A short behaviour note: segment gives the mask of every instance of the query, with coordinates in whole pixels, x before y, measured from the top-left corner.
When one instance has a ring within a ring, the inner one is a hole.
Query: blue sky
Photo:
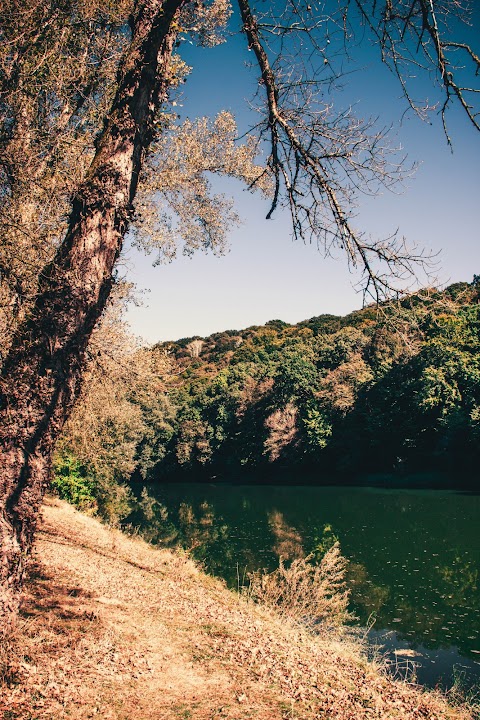
[[[180,256],[170,264],[153,267],[151,257],[145,256],[126,245],[125,258],[129,279],[136,283],[144,304],[129,309],[127,316],[133,331],[148,343],[197,335],[204,336],[220,330],[241,328],[278,318],[292,323],[323,313],[343,314],[362,306],[362,296],[357,287],[358,276],[349,272],[342,257],[326,258],[315,247],[291,241],[288,215],[278,212],[273,220],[264,220],[268,207],[264,200],[243,190],[239,184],[228,181],[221,186],[226,194],[233,193],[243,224],[230,235],[230,252],[222,258],[199,252],[192,259]],[[344,106],[354,102],[356,113],[363,117],[380,116],[384,124],[396,123],[395,136],[410,158],[420,163],[418,170],[401,195],[386,193],[379,197],[363,199],[355,225],[374,235],[386,237],[398,228],[401,235],[435,253],[439,252],[437,274],[440,284],[470,279],[480,272],[479,206],[480,202],[480,135],[458,109],[449,112],[449,126],[454,143],[453,154],[448,146],[439,121],[433,116],[433,125],[423,123],[411,113],[404,115],[405,105],[399,86],[389,71],[376,60],[376,55],[364,41],[359,52],[358,68],[339,100]],[[187,46],[182,54],[193,70],[184,88],[181,113],[191,118],[214,114],[223,109],[233,111],[242,130],[253,119],[247,105],[258,73],[245,67],[252,57],[244,47],[244,38],[239,34],[224,45],[208,50]],[[420,88],[433,97],[429,84],[420,84]]]

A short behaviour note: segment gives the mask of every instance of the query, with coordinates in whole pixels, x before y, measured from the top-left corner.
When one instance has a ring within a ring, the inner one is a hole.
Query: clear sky
[[[129,309],[127,317],[134,332],[148,343],[197,335],[204,336],[217,331],[243,328],[277,318],[292,323],[323,313],[343,314],[362,306],[362,296],[357,287],[358,276],[349,273],[343,258],[326,258],[315,247],[292,242],[288,216],[278,211],[273,220],[264,220],[269,207],[265,200],[245,191],[236,182],[226,181],[220,186],[226,194],[233,192],[243,224],[230,235],[230,252],[222,258],[199,252],[191,259],[179,255],[170,265],[152,266],[152,258],[138,253],[126,243],[125,258],[129,279],[135,282],[144,304]],[[411,159],[421,164],[401,195],[386,194],[362,201],[356,225],[374,236],[387,236],[398,228],[401,235],[431,251],[439,253],[437,275],[441,284],[463,280],[471,281],[474,273],[480,274],[480,135],[458,109],[449,113],[449,125],[454,144],[453,153],[448,146],[438,119],[431,126],[409,113],[402,117],[405,106],[398,83],[364,42],[359,57],[361,70],[353,74],[341,100],[345,105],[355,101],[356,113],[363,117],[380,116],[386,125],[396,121],[395,136]],[[188,46],[182,56],[194,68],[183,91],[182,114],[191,118],[214,114],[223,109],[231,110],[244,130],[253,116],[246,108],[258,72],[244,67],[251,59],[240,34],[224,45],[208,50]],[[478,11],[474,19],[477,35],[480,24]],[[424,93],[433,95],[427,84]]]

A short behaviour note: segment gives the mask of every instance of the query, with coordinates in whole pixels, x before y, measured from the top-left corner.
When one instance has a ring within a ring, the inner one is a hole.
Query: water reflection
[[[287,523],[283,514],[277,510],[267,513],[268,525],[274,537],[274,543],[272,547],[273,553],[279,558],[289,561],[302,558],[305,556],[302,537],[297,529]]]
[[[450,681],[445,681],[445,670],[424,677],[419,669],[419,680],[435,684],[435,679],[450,683],[452,665],[460,660],[480,679],[480,540],[477,526],[480,512],[480,496],[466,496],[447,491],[372,490],[367,488],[255,487],[186,485],[172,485],[148,489],[141,497],[145,512],[132,520],[138,524],[141,522],[148,540],[169,545],[180,541],[208,570],[223,577],[231,587],[236,587],[248,573],[260,568],[271,570],[278,566],[279,556],[287,561],[313,554],[320,558],[337,539],[350,562],[349,575],[352,609],[363,626],[373,624],[374,632],[385,638],[386,647],[420,653],[418,659],[424,668],[429,663],[443,668],[450,656]],[[392,658],[398,663],[400,655]]]
[[[366,566],[360,563],[350,561],[348,569],[347,583],[351,590],[351,602],[357,616],[361,618],[364,624],[369,626],[377,620],[381,610],[389,600],[391,592],[389,587],[383,585],[375,584],[369,576]]]

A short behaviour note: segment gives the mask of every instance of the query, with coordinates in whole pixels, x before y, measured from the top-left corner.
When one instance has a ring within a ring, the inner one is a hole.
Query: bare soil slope
[[[22,613],[15,637],[1,650],[0,710],[3,718],[29,720],[96,717],[108,720],[221,720],[339,719],[464,720],[471,717],[466,709],[449,707],[443,698],[401,682],[395,682],[366,660],[355,643],[330,638],[316,639],[228,591],[221,583],[201,573],[190,560],[111,530],[60,501],[50,500],[46,505]]]

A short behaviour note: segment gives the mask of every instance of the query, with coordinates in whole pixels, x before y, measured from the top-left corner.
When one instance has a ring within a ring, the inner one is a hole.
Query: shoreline
[[[116,720],[246,719],[279,720],[396,718],[403,720],[470,720],[474,716],[468,708],[449,705],[444,695],[388,678],[379,661],[369,661],[361,644],[345,635],[314,636],[278,617],[275,613],[229,591],[222,582],[204,574],[185,554],[154,548],[143,541],[108,528],[60,500],[47,499],[17,632],[3,654],[3,676],[0,703],[5,718],[27,720],[95,717]],[[6,656],[10,663],[10,677],[6,676]]]

